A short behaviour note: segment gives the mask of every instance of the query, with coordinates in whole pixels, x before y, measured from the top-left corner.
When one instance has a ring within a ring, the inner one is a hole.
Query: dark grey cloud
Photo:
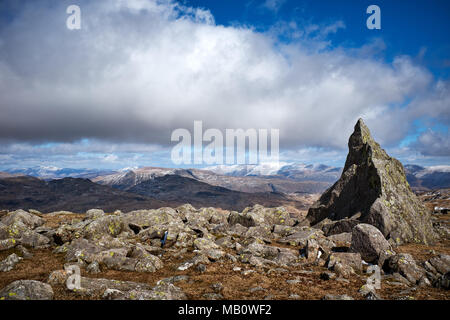
[[[0,139],[5,143],[76,142],[86,137],[111,143],[144,143],[170,146],[170,133],[177,128],[192,128],[194,120],[204,120],[204,128],[280,128],[281,148],[293,149],[312,146],[345,150],[347,139],[357,118],[363,116],[382,144],[395,145],[410,131],[413,119],[428,116],[440,118],[448,125],[448,83],[434,81],[430,73],[407,57],[397,57],[391,65],[367,56],[372,47],[363,47],[364,55],[343,49],[325,50],[327,34],[337,32],[345,25],[339,21],[320,29],[327,33],[309,39],[307,30],[292,44],[278,44],[273,32],[259,33],[249,28],[237,26],[231,27],[217,26],[210,11],[187,7],[171,1],[120,0],[90,1],[79,0],[82,13],[82,30],[67,30],[65,8],[74,1],[27,1],[17,5],[17,1],[5,1],[0,5],[10,13],[1,17],[0,40]],[[409,108],[394,107],[407,99],[412,101]]]
[[[420,135],[417,142],[413,143],[412,147],[417,150],[422,154],[426,156],[441,156],[450,157],[450,136],[449,132],[439,132],[428,130]]]

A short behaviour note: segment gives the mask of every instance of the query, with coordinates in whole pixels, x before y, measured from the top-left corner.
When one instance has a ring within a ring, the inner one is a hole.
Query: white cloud
[[[262,5],[263,8],[267,9],[276,13],[286,1],[287,0],[265,0],[265,1]]]
[[[383,50],[382,41],[361,49],[360,54],[351,49],[330,49],[326,44],[326,36],[346,26],[341,20],[328,26],[317,26],[302,30],[297,26],[298,40],[287,43],[279,42],[272,32],[261,33],[246,27],[226,27],[216,25],[210,11],[187,7],[171,1],[105,1],[79,1],[82,12],[82,30],[70,31],[65,28],[64,2],[49,6],[32,2],[22,8],[16,19],[0,31],[0,41],[3,45],[0,54],[0,91],[1,101],[0,136],[4,141],[20,141],[13,148],[23,148],[23,142],[33,144],[37,141],[56,141],[64,143],[57,147],[72,152],[89,147],[72,143],[84,138],[111,141],[119,145],[139,148],[144,144],[169,146],[171,131],[177,128],[192,129],[193,120],[202,120],[206,128],[280,128],[281,149],[320,148],[345,150],[348,138],[358,117],[363,116],[377,139],[389,146],[400,142],[410,130],[414,119],[426,116],[438,118],[448,124],[450,95],[447,82],[435,82],[427,70],[413,63],[409,57],[398,57],[390,65],[365,54]],[[406,108],[401,105],[410,100],[410,106]]]
[[[450,156],[450,135],[448,131],[445,133],[440,132],[436,132],[430,129],[420,135],[417,141],[413,145],[414,148],[420,151],[423,155],[432,156]]]

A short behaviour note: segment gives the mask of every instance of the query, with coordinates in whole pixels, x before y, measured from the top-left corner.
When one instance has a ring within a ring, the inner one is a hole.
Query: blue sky
[[[282,161],[343,165],[346,153],[346,142],[356,120],[363,117],[377,139],[388,152],[403,162],[425,165],[449,165],[450,151],[448,126],[450,118],[450,2],[445,0],[405,0],[375,1],[353,0],[272,0],[224,1],[202,0],[166,1],[141,0],[69,1],[26,1],[4,0],[0,7],[0,169],[41,165],[64,167],[118,168],[148,165],[174,167],[169,155],[174,144],[170,140],[171,132],[178,128],[192,129],[194,120],[202,120],[205,128],[224,130],[228,128],[278,128],[280,132],[280,155]],[[65,28],[67,6],[76,3],[81,7],[82,27],[79,31]],[[366,7],[376,3],[381,9],[381,30],[366,29]]]
[[[244,24],[253,26],[256,30],[265,31],[281,21],[293,21],[302,26],[307,26],[313,24],[330,24],[336,21],[342,21],[346,25],[340,31],[329,36],[332,47],[361,47],[375,38],[380,38],[385,42],[386,47],[379,57],[387,61],[392,61],[397,55],[408,55],[415,58],[417,62],[427,67],[436,77],[448,79],[450,72],[450,44],[449,40],[450,20],[450,2],[446,0],[427,1],[423,0],[391,0],[387,1],[357,0],[325,0],[321,1],[311,0],[304,1],[290,0],[258,1],[254,0],[244,1],[235,0],[223,1],[197,0],[186,0],[185,3],[195,6],[208,8],[214,16],[217,24],[227,25]],[[378,5],[382,11],[382,30],[370,30],[366,28],[366,8],[373,4]],[[274,4],[273,10],[266,4]]]

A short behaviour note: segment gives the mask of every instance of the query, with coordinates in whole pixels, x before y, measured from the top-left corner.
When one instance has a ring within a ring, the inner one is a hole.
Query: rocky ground
[[[364,223],[354,224],[345,219],[312,227],[301,225],[305,214],[282,207],[275,208],[251,207],[239,212],[208,208],[195,209],[188,204],[174,209],[168,208],[108,213],[94,209],[82,214],[63,212],[44,214],[32,211],[0,212],[0,299],[320,299],[449,299],[450,244],[448,215],[441,213],[433,214],[433,225],[441,236],[440,240],[432,245],[411,244],[397,245],[386,240],[377,228]],[[381,282],[379,290],[367,285],[367,269],[374,265],[381,267]],[[67,286],[67,282],[74,284],[73,265],[80,266],[81,286]],[[167,239],[162,249],[161,240],[167,230]]]

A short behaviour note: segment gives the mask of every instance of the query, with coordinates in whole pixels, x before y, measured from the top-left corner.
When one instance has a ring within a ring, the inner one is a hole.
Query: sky
[[[358,118],[362,117],[376,139],[388,153],[406,164],[433,165],[450,165],[449,121],[450,117],[450,2],[445,0],[370,0],[308,0],[231,0],[223,1],[207,0],[163,1],[143,0],[44,0],[40,1],[2,0],[0,4],[0,170],[38,166],[110,169],[145,166],[176,167],[170,157],[175,143],[171,141],[171,133],[179,127],[192,131],[194,121],[202,120],[204,129],[280,129],[280,160],[284,162],[320,163],[343,167],[347,151],[347,141]],[[68,5],[74,4],[81,8],[81,29],[71,30],[66,27]],[[381,9],[381,29],[368,29],[366,8],[374,3]]]

